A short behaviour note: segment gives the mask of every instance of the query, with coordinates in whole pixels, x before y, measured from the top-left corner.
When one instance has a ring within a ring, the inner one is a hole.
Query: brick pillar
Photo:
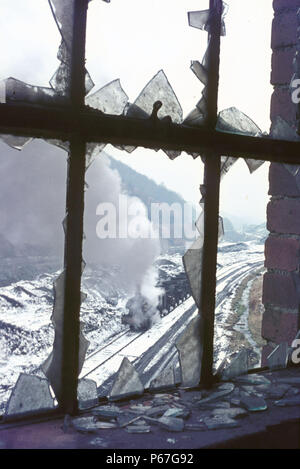
[[[276,345],[286,341],[290,346],[300,327],[300,276],[299,272],[300,260],[300,171],[295,177],[284,165],[271,163],[269,174],[269,194],[271,198],[267,210],[267,227],[270,233],[265,246],[265,266],[268,270],[264,276],[263,293],[264,312],[262,327],[262,337],[268,341],[262,352],[262,366],[266,365],[266,358]],[[293,64],[297,46],[298,26],[297,12],[300,7],[300,0],[273,0],[274,14],[272,29],[272,65],[271,82],[274,87],[271,103],[271,113],[272,127],[275,123],[276,118],[280,117],[288,122],[292,127],[296,129],[296,121],[297,107],[292,101],[289,86],[294,73]]]

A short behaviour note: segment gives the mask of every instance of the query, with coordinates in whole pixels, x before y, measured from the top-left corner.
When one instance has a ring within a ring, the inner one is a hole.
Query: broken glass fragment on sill
[[[278,400],[280,401],[275,401],[274,403],[276,406],[283,407],[300,406],[300,396],[296,396],[292,397],[289,397]]]
[[[287,384],[274,384],[267,392],[265,396],[266,398],[278,400],[282,398],[290,388],[291,387]]]
[[[201,319],[200,314],[191,321],[180,336],[175,345],[179,353],[179,358],[181,367],[182,379],[182,387],[191,387],[199,385],[200,380],[202,356],[203,350],[201,336],[202,338],[201,323]]]
[[[225,383],[221,385],[211,391],[208,392],[208,396],[201,399],[194,404],[198,407],[206,407],[207,404],[217,400],[232,393],[234,391],[235,387],[233,383]]]
[[[223,178],[227,173],[232,166],[236,163],[237,159],[238,158],[222,156],[221,159],[221,178]]]
[[[184,427],[184,422],[182,419],[173,417],[162,417],[158,419],[157,423],[164,429],[168,431],[176,432],[180,432],[183,431]]]
[[[131,412],[127,412],[123,414],[121,412],[117,417],[117,422],[120,428],[121,427],[122,428],[127,426],[131,424],[140,420],[141,420],[141,416],[139,414],[138,417],[135,413]]]
[[[79,418],[74,418],[72,422],[73,427],[78,431],[84,433],[92,433],[96,432],[100,429],[106,429],[117,428],[117,425],[115,423],[107,422],[101,422],[95,421],[94,417],[77,417]]]
[[[221,376],[222,381],[223,380],[229,380],[235,377],[240,375],[245,374],[248,372],[249,360],[248,356],[249,354],[247,349],[243,349],[233,358],[229,364],[224,370]]]
[[[38,411],[55,408],[53,399],[50,392],[48,380],[38,377],[38,376],[21,373],[13,389],[5,409],[5,416],[20,414],[27,412]]]
[[[174,372],[173,367],[169,367],[161,372],[156,378],[151,381],[150,386],[150,390],[159,389],[169,388],[175,386]]]
[[[277,379],[277,382],[282,383],[284,383],[292,385],[296,385],[300,386],[300,379],[299,377],[289,376],[285,376],[285,377]]]
[[[287,343],[281,343],[271,352],[267,358],[268,367],[272,370],[286,368],[288,361],[289,350],[288,345]]]
[[[122,87],[118,78],[98,90],[92,94],[86,97],[85,104],[104,113],[114,115],[122,115],[126,106],[128,102],[128,97]]]
[[[122,396],[123,397],[131,395],[135,395],[142,394],[144,390],[144,387],[137,372],[134,367],[125,356],[117,373],[109,395],[109,399],[117,399]]]
[[[204,115],[202,114],[198,108],[197,106],[193,111],[190,112],[184,120],[183,123],[183,125],[185,125],[193,127],[198,127],[204,125],[205,121]],[[197,154],[193,157],[195,158],[200,154]]]
[[[78,399],[79,409],[84,409],[97,405],[98,403],[97,385],[95,381],[88,379],[82,379],[78,381],[77,394]]]
[[[6,134],[0,134],[0,140],[12,148],[19,150],[22,150],[26,144],[30,142],[33,139],[30,137],[25,137],[17,136]]]
[[[250,412],[256,412],[263,411],[267,410],[267,405],[264,399],[255,395],[251,394],[251,395],[245,392],[241,392],[241,404]]]
[[[121,411],[118,406],[101,406],[94,408],[92,411],[93,416],[101,420],[108,421],[109,421],[116,418],[120,415]]]
[[[203,422],[209,430],[214,430],[230,428],[234,428],[240,426],[240,424],[235,420],[225,415],[216,415],[210,418],[204,418]]]
[[[237,384],[254,385],[262,385],[269,386],[271,385],[271,381],[266,378],[265,376],[256,374],[244,374],[246,375],[241,375],[234,378],[233,381],[239,383]]]
[[[151,427],[147,425],[129,425],[125,430],[129,433],[148,433],[151,431]]]

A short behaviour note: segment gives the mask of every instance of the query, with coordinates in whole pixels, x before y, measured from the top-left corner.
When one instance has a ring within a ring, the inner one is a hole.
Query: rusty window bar
[[[66,222],[64,266],[65,272],[64,299],[63,341],[61,394],[59,404],[60,408],[66,413],[73,414],[78,411],[77,388],[78,382],[79,360],[80,307],[81,301],[80,287],[81,283],[84,198],[85,158],[86,142],[82,138],[78,129],[73,129],[70,140],[70,150],[68,164],[67,193],[66,200]],[[73,34],[71,57],[70,92],[71,111],[75,116],[84,105],[85,91],[85,43],[88,0],[76,0],[74,7]]]
[[[200,384],[208,388],[213,381],[214,324],[215,310],[216,272],[218,241],[219,199],[221,154],[212,151],[203,155],[204,167],[204,189],[202,194],[204,201],[204,237],[202,258],[201,287],[200,312],[201,318],[201,330],[202,354]],[[220,41],[223,4],[222,0],[210,0],[209,9],[210,7],[209,24],[210,32],[208,38],[209,44],[207,52],[207,71],[208,75],[207,96],[207,125],[209,129],[214,129],[217,123],[218,97],[220,50]]]

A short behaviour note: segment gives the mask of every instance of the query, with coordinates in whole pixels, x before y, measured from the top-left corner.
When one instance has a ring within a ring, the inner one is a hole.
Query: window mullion
[[[204,235],[202,259],[201,292],[200,306],[201,324],[201,337],[203,349],[202,355],[201,374],[200,383],[207,387],[211,385],[213,380],[213,351],[215,304],[216,274],[216,270],[218,239],[219,201],[220,173],[220,155],[215,153],[213,150],[205,153],[204,160],[205,165],[204,172]],[[222,0],[210,0],[210,28],[209,41],[207,53],[207,68],[208,74],[207,97],[207,124],[209,128],[214,129],[217,122],[218,89],[219,75],[221,21],[223,4]]]
[[[65,240],[65,259],[64,263],[65,271],[63,342],[62,373],[62,388],[60,405],[65,413],[74,414],[78,409],[77,395],[77,388],[79,369],[79,358],[80,310],[81,296],[80,289],[81,283],[84,198],[85,158],[86,143],[78,132],[72,132],[70,142],[70,150],[68,166],[67,196],[66,207],[67,214]],[[71,57],[70,94],[72,112],[76,121],[84,104],[85,90],[85,45],[86,23],[88,0],[75,0],[74,5],[73,37]]]

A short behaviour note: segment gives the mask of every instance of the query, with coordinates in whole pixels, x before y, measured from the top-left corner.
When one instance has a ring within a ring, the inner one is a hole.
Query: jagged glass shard
[[[68,64],[62,62],[55,73],[51,79],[49,83],[52,89],[57,93],[61,95],[67,94],[69,90],[70,76],[70,68]],[[86,69],[85,80],[85,94],[87,94],[91,91],[94,86],[94,83],[88,71]]]
[[[210,10],[203,10],[201,11],[196,11],[188,12],[188,18],[189,26],[194,27],[198,29],[200,29],[204,31],[209,31],[209,25],[208,25]]]
[[[189,26],[205,31],[210,32],[209,16],[210,10],[201,10],[203,11],[198,11],[188,12],[188,16]],[[226,34],[226,29],[224,21],[224,19],[226,15],[228,10],[228,6],[227,4],[223,2],[222,8],[222,12],[221,33],[220,31],[221,36],[225,36]]]
[[[164,153],[172,160],[178,157],[179,155],[180,157],[181,151],[164,150]]]
[[[88,379],[81,379],[78,383],[77,393],[79,405],[79,408],[82,409],[90,407],[98,404],[98,402],[97,385],[95,381]]]
[[[49,83],[52,89],[57,93],[61,95],[64,95],[69,90],[70,76],[70,68],[67,64],[63,63],[62,62],[50,80]]]
[[[10,104],[23,102],[27,103],[49,105],[55,105],[59,103],[65,103],[65,98],[58,95],[53,89],[44,87],[40,87],[27,84],[24,82],[11,77],[10,77],[2,81],[3,94],[2,98],[6,104]]]
[[[57,399],[60,400],[62,392],[61,386],[62,382],[62,375],[61,375],[63,352],[63,322],[64,294],[65,271],[63,271],[58,277],[54,283],[54,301],[53,312],[51,318],[55,331],[55,335],[53,349],[49,356],[42,365],[41,368],[49,380]],[[80,345],[79,350],[79,374],[80,374],[85,358],[86,353],[89,345],[89,341],[87,341],[82,332],[82,327],[80,324],[80,330],[79,341]]]
[[[268,367],[272,370],[277,369],[286,368],[288,361],[289,350],[288,345],[287,343],[280,343],[271,353],[267,358]]]
[[[137,372],[134,367],[126,357],[125,357],[122,362],[118,371],[110,392],[109,399],[116,399],[121,396],[126,396],[131,395],[142,394],[144,390],[144,387]]]
[[[85,74],[85,91],[86,95],[93,89],[95,85],[88,71],[86,69]]]
[[[264,161],[261,160],[247,159],[245,161],[249,169],[250,173],[252,173],[258,169],[258,168],[264,164]]]
[[[107,114],[118,115],[122,114],[128,102],[128,97],[122,87],[118,78],[103,87],[94,93],[86,97],[86,105],[99,110]]]
[[[54,401],[51,395],[48,382],[47,380],[34,375],[25,374],[21,373],[7,403],[5,413],[6,416],[25,413],[25,412],[40,411],[43,409],[49,409],[54,408]]]
[[[206,98],[202,92],[203,96],[197,104],[196,106],[200,113],[203,114],[204,118],[207,114],[207,102]]]
[[[65,142],[61,140],[53,139],[47,139],[46,142],[56,146],[62,149],[68,153],[69,153],[70,147],[70,146],[69,142]]]
[[[153,104],[158,101],[162,101],[162,105],[157,114],[158,118],[161,119],[166,116],[170,116],[173,122],[179,124],[182,122],[182,109],[177,97],[166,76],[163,70],[160,70],[148,83],[144,88],[135,101],[129,108],[126,115],[142,118],[147,118],[151,116],[153,109]],[[135,108],[139,108],[139,111]]]
[[[201,337],[202,337],[201,319],[200,314],[191,321],[180,336],[175,345],[179,353],[179,358],[181,367],[182,381],[182,386],[187,387],[197,386],[200,381],[201,367],[203,348]]]
[[[222,238],[220,237],[224,236],[224,227],[223,218],[220,216],[219,215],[218,222],[218,238]]]
[[[33,139],[30,137],[23,137],[5,134],[0,134],[0,140],[2,141],[12,148],[19,150],[22,150],[26,144],[30,142]]]
[[[230,363],[225,369],[222,374],[222,378],[223,380],[227,380],[243,374],[246,374],[248,372],[249,360],[248,355],[248,351],[247,349],[243,349],[238,353],[236,357],[234,357]]]
[[[101,152],[104,148],[105,148],[106,144],[91,143],[87,143],[86,146],[86,169],[90,166],[95,159]]]
[[[151,381],[150,385],[150,389],[162,389],[172,387],[176,386],[175,385],[174,372],[173,367],[169,367],[161,372],[155,379]]]
[[[198,61],[192,61],[191,64],[190,68],[201,82],[202,83],[206,86],[208,83],[208,75],[207,71],[203,65]]]
[[[204,124],[205,123],[205,119],[204,114],[200,112],[200,111],[197,106],[193,111],[190,112],[183,122],[183,125],[185,125],[193,127],[198,127]]]
[[[230,157],[226,157],[222,156],[221,159],[221,178],[223,178],[227,173],[232,166],[236,163],[237,159],[238,158]]]
[[[56,20],[59,24],[62,37],[65,42],[68,49],[71,50],[73,37],[73,26],[74,8],[74,4],[75,0],[51,0],[51,2],[54,7],[54,13]]]
[[[265,376],[256,374],[249,374],[245,375],[241,375],[234,378],[234,381],[240,383],[238,384],[251,385],[260,385],[269,386],[271,385],[271,381],[266,378]]]
[[[187,251],[183,257],[183,263],[185,270],[187,276],[189,281],[193,298],[197,306],[200,307],[201,291],[201,282],[202,260],[202,256],[203,238],[199,237]]]

